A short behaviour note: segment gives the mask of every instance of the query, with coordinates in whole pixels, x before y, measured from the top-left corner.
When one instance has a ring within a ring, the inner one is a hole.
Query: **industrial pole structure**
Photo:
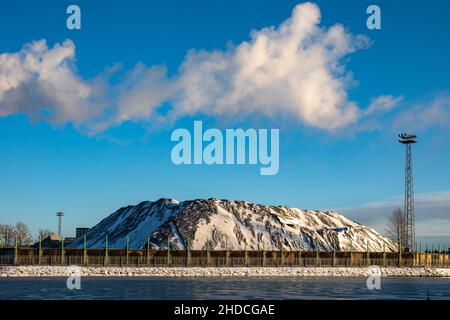
[[[64,215],[64,213],[62,212],[57,212],[56,215],[58,218],[58,234],[60,238],[61,240],[62,238],[62,218]]]
[[[411,146],[413,143],[417,143],[417,136],[404,133],[399,134],[399,142],[405,145],[406,149],[405,170],[405,194],[404,205],[405,227],[405,247],[411,251],[415,251],[415,228],[414,205],[413,178],[412,159],[412,151]]]

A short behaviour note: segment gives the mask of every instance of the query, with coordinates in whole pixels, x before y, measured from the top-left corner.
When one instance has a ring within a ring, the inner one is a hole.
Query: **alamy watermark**
[[[66,27],[70,30],[80,30],[81,28],[81,10],[79,6],[77,5],[69,5],[66,10],[66,13],[70,15],[66,18]]]
[[[242,165],[246,164],[253,165],[260,165],[260,175],[274,175],[278,173],[279,169],[279,129],[230,129],[226,129],[224,133],[220,130],[215,128],[210,128],[204,131],[202,121],[194,121],[193,135],[189,130],[182,128],[175,129],[172,133],[171,137],[171,141],[179,142],[173,148],[171,154],[171,159],[174,164],[179,165],[199,165],[203,164],[210,165]]]
[[[381,10],[379,6],[377,5],[371,5],[367,7],[366,13],[371,15],[367,18],[366,23],[366,25],[369,30],[380,30],[381,28]]]
[[[67,279],[66,282],[67,288],[70,290],[78,289],[77,290],[81,289],[81,268],[75,265],[73,265],[68,267],[68,271],[70,275]]]
[[[382,277],[381,268],[376,265],[372,265],[367,267],[368,272],[369,276],[366,281],[367,288],[370,290],[380,290],[381,288],[381,275]]]

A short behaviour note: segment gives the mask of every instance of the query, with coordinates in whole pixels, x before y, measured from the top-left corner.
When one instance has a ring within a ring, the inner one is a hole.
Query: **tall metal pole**
[[[414,213],[414,198],[413,189],[412,154],[411,145],[409,142],[406,146],[406,155],[405,178],[405,189],[404,210],[406,217],[406,245],[409,249],[413,250],[413,244],[415,240]]]
[[[58,234],[61,240],[62,236],[62,218],[64,215],[64,213],[62,212],[57,212],[56,215],[58,218]]]
[[[405,241],[404,246],[413,252],[415,250],[414,246],[415,242],[415,227],[414,204],[413,179],[412,156],[412,150],[411,146],[413,143],[417,143],[417,136],[403,133],[399,135],[400,139],[399,142],[405,145],[406,149],[405,166],[405,195],[404,204],[405,226]]]

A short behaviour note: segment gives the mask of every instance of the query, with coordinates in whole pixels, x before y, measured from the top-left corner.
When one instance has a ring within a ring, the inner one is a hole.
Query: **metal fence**
[[[397,253],[367,252],[343,252],[295,251],[211,251],[189,250],[185,251],[179,250],[128,250],[112,249],[108,250],[90,249],[86,250],[80,249],[61,250],[57,249],[46,249],[41,251],[34,249],[13,249],[0,249],[0,265],[21,265],[25,266],[36,265],[65,266],[71,265],[90,266],[111,266],[144,267],[149,266],[153,267],[164,266],[183,267],[187,266],[246,267],[362,267],[373,265],[395,267],[450,267],[450,255],[446,253],[405,253],[401,255]]]

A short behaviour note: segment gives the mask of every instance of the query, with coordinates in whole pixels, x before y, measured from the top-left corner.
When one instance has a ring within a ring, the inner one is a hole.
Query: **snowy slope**
[[[281,206],[267,206],[241,201],[210,199],[206,200],[200,199],[181,202],[171,199],[160,199],[155,202],[143,202],[137,205],[121,208],[92,228],[87,234],[87,248],[103,248],[105,244],[105,236],[108,236],[108,247],[113,248],[125,248],[126,238],[128,234],[130,248],[144,248],[149,237],[153,248],[167,248],[168,243],[172,248],[184,249],[188,247],[195,250],[208,248],[212,250],[228,249],[237,250],[279,250],[282,244],[284,250],[343,250],[366,251],[368,246],[370,251],[382,251],[384,246],[386,251],[395,251],[395,244],[372,229],[350,220],[332,211],[319,211],[303,210]],[[78,239],[69,247],[76,248],[83,248],[83,239]]]

